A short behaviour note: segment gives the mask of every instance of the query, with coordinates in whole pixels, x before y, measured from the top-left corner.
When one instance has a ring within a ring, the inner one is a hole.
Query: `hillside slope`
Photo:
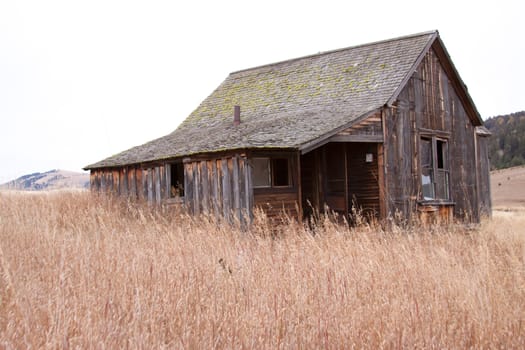
[[[501,169],[525,164],[525,111],[489,118],[485,122],[485,126],[491,131],[492,135],[489,142],[489,154],[492,169]]]
[[[0,189],[32,191],[46,190],[67,189],[89,189],[89,174],[62,170],[51,170],[51,171],[40,173],[39,172],[25,175],[4,184],[0,185]]]

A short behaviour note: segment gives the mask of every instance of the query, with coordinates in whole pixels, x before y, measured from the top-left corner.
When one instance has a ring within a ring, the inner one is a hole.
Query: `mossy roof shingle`
[[[217,89],[209,96],[170,134],[133,148],[86,167],[88,169],[119,166],[203,153],[235,149],[270,148],[285,148],[300,149],[326,137],[384,106],[399,90],[412,72],[416,64],[438,35],[436,31],[414,35],[337,50],[231,73]],[[233,126],[233,113],[235,104],[241,106],[241,124]]]

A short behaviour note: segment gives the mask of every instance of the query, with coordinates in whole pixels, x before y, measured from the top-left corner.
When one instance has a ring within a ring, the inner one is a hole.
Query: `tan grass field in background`
[[[495,217],[476,228],[457,226],[427,230],[394,228],[390,233],[374,227],[349,228],[332,224],[327,220],[315,227],[315,234],[300,225],[289,223],[276,230],[259,217],[250,232],[244,232],[198,219],[154,212],[136,205],[97,198],[86,192],[64,192],[24,195],[0,192],[0,348],[181,348],[204,349],[221,348],[272,349],[310,348],[522,348],[525,344],[525,214],[517,212],[511,217]]]
[[[507,209],[511,209],[520,211],[525,209],[525,165],[493,171],[491,173],[491,191],[493,206],[495,212],[504,211]]]

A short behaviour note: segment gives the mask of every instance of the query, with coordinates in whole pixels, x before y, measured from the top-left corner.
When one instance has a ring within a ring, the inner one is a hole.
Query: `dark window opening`
[[[291,186],[289,163],[288,158],[252,158],[252,180],[254,188],[287,187]]]
[[[184,168],[182,163],[175,163],[170,165],[171,167],[171,179],[170,177],[171,182],[170,197],[184,197]]]
[[[445,168],[446,158],[446,142],[440,140],[436,140],[437,152],[437,168],[439,169],[443,169]]]
[[[273,179],[273,186],[278,187],[285,187],[290,185],[289,176],[289,172],[288,159],[282,158],[278,159],[272,159],[272,166],[271,164]]]

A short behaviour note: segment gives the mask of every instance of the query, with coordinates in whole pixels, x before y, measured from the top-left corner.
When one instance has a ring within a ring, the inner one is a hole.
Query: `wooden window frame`
[[[256,156],[252,158],[252,161],[259,159],[263,159],[268,160],[269,181],[269,185],[255,185],[255,181],[253,181],[253,177],[255,174],[255,172],[252,174],[253,188],[258,190],[271,189],[289,189],[293,188],[293,179],[292,174],[291,159],[286,156]],[[288,177],[286,185],[275,185],[276,180],[275,168],[275,160],[286,160],[287,166],[287,177]]]
[[[450,178],[450,170],[449,139],[440,135],[422,133],[420,136],[419,148],[420,156],[419,155],[420,169],[421,201],[451,201]],[[430,142],[430,155],[431,162],[430,167],[423,167],[422,156],[422,141]],[[431,189],[432,192],[430,196],[425,196],[423,177],[424,177],[424,169],[429,169],[429,173]],[[437,178],[442,179],[443,183],[439,182]],[[443,150],[443,145],[446,145],[446,150]],[[442,189],[443,190],[439,191],[439,186],[441,185]],[[441,155],[438,154],[440,150]]]
[[[169,194],[169,198],[179,198],[183,199],[185,194],[185,189],[184,187],[185,183],[185,179],[186,173],[185,175],[184,165],[182,161],[177,162],[172,162],[167,164],[170,168],[169,188],[170,190]],[[177,188],[175,184],[171,183],[174,178],[174,173],[176,173],[176,170],[179,166],[182,171],[182,179],[179,179],[179,185]]]

